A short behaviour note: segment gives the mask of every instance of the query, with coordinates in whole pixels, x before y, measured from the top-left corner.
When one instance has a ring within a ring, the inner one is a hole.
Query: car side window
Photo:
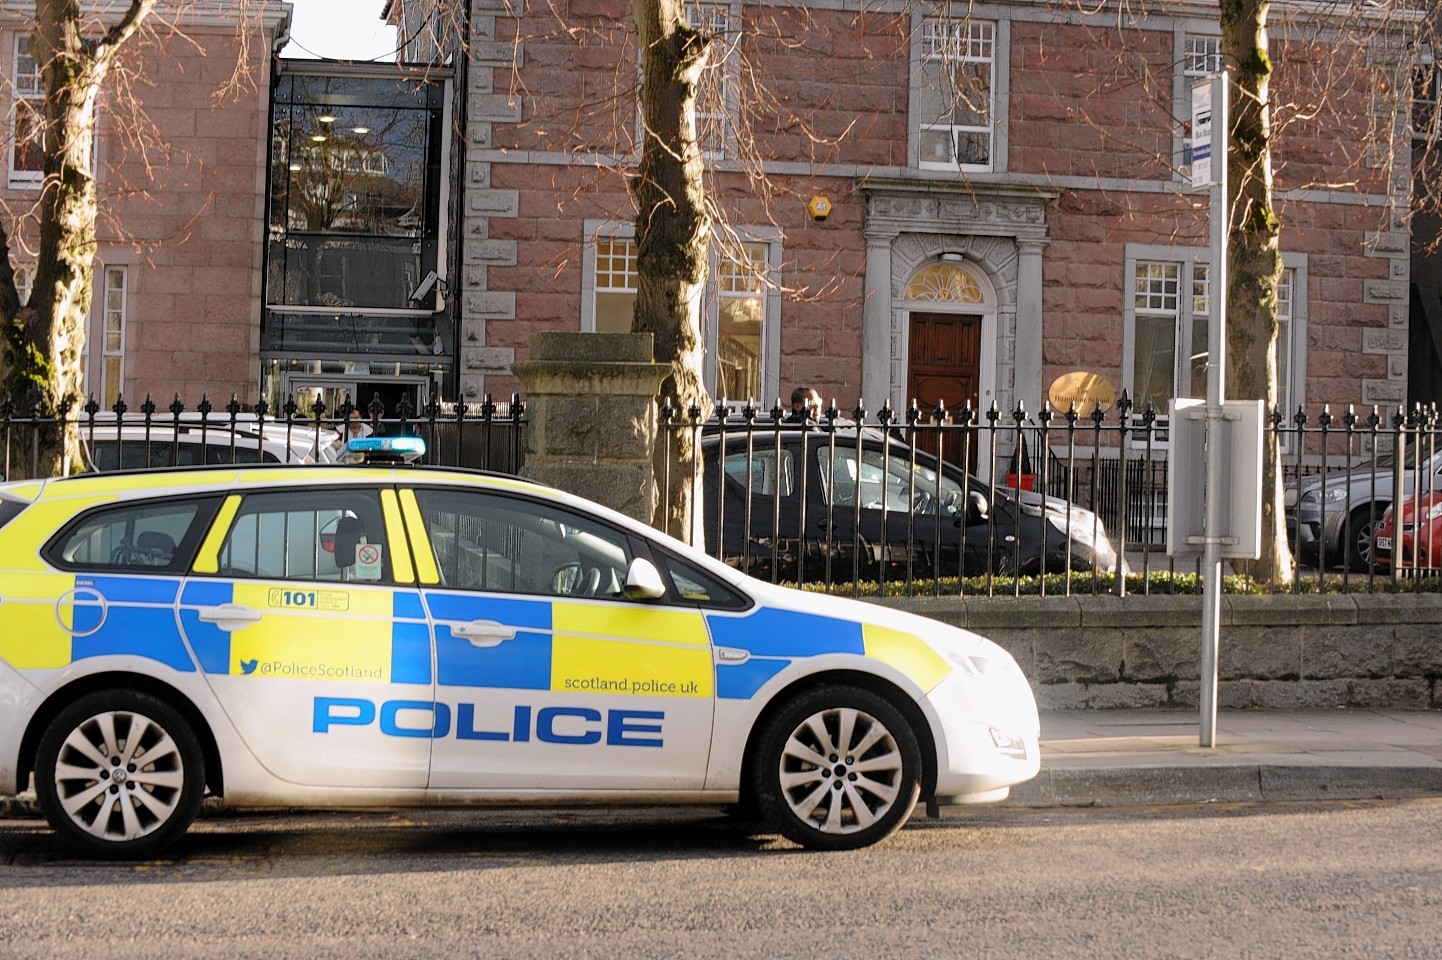
[[[627,569],[633,555],[627,534],[564,508],[515,497],[467,490],[419,489],[414,492],[443,584],[448,588],[560,596],[622,597]]]
[[[859,497],[863,509],[930,515],[953,516],[965,510],[965,501],[959,484],[924,464],[913,464],[905,454],[886,456],[879,449],[863,448],[859,461],[855,448],[817,449],[818,462],[824,495],[828,504],[839,507],[854,507]]]
[[[58,567],[69,570],[143,572],[182,572],[188,568],[199,538],[215,509],[217,501],[213,499],[134,503],[91,511],[70,524],[45,549],[45,556]]]
[[[91,457],[94,468],[102,472],[153,467],[190,466],[200,463],[213,464],[275,462],[278,458],[254,446],[237,443],[233,450],[228,439],[213,437],[203,447],[198,441],[186,438],[178,441],[158,435],[150,439],[96,439],[90,447]]]
[[[670,554],[656,551],[656,561],[670,576],[676,591],[682,601],[709,608],[728,609],[743,609],[750,604],[747,600],[725,585],[721,580],[697,567]]]
[[[300,491],[254,493],[244,497],[219,552],[219,568],[221,575],[285,580],[394,582],[378,491],[361,489],[313,489]]]
[[[789,497],[795,492],[796,476],[792,451],[788,448],[776,449],[772,447],[754,449],[748,454],[743,448],[728,452],[725,459],[725,472],[729,482],[740,485],[743,490],[749,490],[752,495]]]

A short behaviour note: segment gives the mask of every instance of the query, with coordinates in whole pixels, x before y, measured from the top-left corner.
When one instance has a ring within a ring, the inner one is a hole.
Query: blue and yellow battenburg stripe
[[[872,624],[764,607],[739,616],[678,607],[647,607],[537,598],[484,596],[376,585],[260,582],[150,577],[29,574],[15,577],[5,599],[7,630],[0,637],[0,657],[19,669],[54,669],[91,656],[128,655],[149,658],[181,672],[195,669],[186,641],[207,674],[429,685],[432,681],[432,622],[435,641],[435,682],[444,687],[546,690],[560,692],[748,699],[796,660],[826,654],[862,655],[890,664],[925,691],[935,686],[952,668],[917,635]],[[489,645],[477,645],[452,633],[452,625],[489,620],[515,629],[514,637]],[[261,621],[229,630],[200,618],[202,609],[234,604],[263,613]],[[744,663],[712,663],[712,644],[749,653]]]
[[[181,583],[180,578],[109,576],[76,576],[72,574],[27,574],[13,576],[4,597],[6,628],[0,635],[0,657],[18,669],[58,669],[87,658],[125,654],[154,660],[181,672],[195,670],[175,615],[175,599]]]
[[[748,699],[796,659],[827,654],[862,655],[889,664],[916,683],[924,692],[930,690],[950,672],[951,667],[932,647],[914,634],[868,623],[771,608],[761,608],[742,616],[711,614],[706,619],[716,646],[744,650],[751,655],[745,662],[735,664],[721,663],[716,668],[718,698]]]
[[[430,592],[426,597],[436,626],[437,683],[442,686],[548,690],[582,693],[712,697],[714,680],[706,625],[698,610],[661,607],[635,608],[607,604]],[[515,628],[516,636],[490,646],[478,646],[451,633],[451,625],[487,620]]]
[[[418,592],[414,589],[313,583],[286,584],[219,581],[188,582],[181,600],[180,618],[204,672],[214,674],[425,684],[431,683],[429,627]],[[200,618],[200,610],[229,603],[264,612],[261,622],[228,631]]]

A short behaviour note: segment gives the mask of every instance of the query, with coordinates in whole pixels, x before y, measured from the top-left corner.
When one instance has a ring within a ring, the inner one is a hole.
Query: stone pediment
[[[1029,186],[904,179],[866,179],[857,182],[857,188],[868,200],[865,234],[868,238],[894,237],[908,232],[1002,236],[1043,240],[1047,231],[1047,205],[1058,196],[1058,192]]]

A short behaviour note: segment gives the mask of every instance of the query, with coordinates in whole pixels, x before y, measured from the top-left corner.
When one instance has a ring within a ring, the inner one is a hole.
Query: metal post
[[[1227,204],[1227,179],[1229,108],[1227,76],[1223,73],[1212,77],[1211,105],[1212,125],[1211,158],[1213,173],[1210,195],[1210,276],[1214,308],[1209,330],[1207,381],[1206,474],[1203,514],[1204,547],[1203,558],[1204,591],[1199,699],[1200,713],[1200,747],[1215,747],[1222,569],[1221,546],[1221,502],[1222,470],[1220,436],[1225,389],[1226,304],[1228,292],[1226,243],[1229,215]]]

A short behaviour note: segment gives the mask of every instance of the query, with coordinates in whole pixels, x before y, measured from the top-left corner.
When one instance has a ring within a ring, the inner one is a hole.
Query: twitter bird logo
[[[257,669],[258,663],[258,659],[253,659],[240,662],[243,675],[250,675]]]

